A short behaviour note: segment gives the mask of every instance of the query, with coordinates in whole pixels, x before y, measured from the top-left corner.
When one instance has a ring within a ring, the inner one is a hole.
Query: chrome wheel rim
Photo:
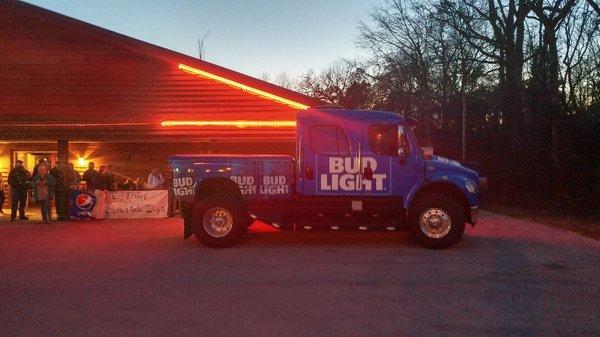
[[[450,231],[452,225],[450,215],[442,209],[436,208],[431,208],[424,211],[421,215],[419,221],[422,232],[427,236],[431,238],[438,239],[443,237],[447,235]]]
[[[226,209],[221,207],[213,207],[206,212],[203,219],[203,225],[206,233],[215,238],[220,238],[225,236],[230,233],[233,227],[233,217],[230,212]]]

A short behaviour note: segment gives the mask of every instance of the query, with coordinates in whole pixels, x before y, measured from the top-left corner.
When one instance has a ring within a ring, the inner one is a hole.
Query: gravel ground
[[[453,248],[441,251],[423,249],[411,242],[403,232],[316,232],[284,233],[270,232],[256,225],[241,245],[228,249],[207,249],[193,239],[185,241],[181,238],[182,224],[180,219],[150,220],[113,220],[46,224],[0,223],[0,336],[409,336],[596,336],[600,334],[600,242],[566,231],[483,211],[481,222],[476,227],[467,229],[465,238]]]

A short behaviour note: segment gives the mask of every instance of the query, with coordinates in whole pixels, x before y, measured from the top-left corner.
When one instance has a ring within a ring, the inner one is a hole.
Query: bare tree
[[[568,109],[574,111],[583,111],[592,102],[598,100],[598,95],[594,97],[593,83],[600,75],[600,51],[599,47],[600,33],[600,15],[589,2],[577,2],[571,12],[566,16],[559,36],[562,40],[562,61],[563,73],[561,77],[561,89],[569,105]]]
[[[372,10],[369,22],[360,22],[359,27],[360,31],[359,46],[371,51],[373,57],[370,61],[370,66],[377,75],[376,84],[383,100],[380,104],[387,109],[411,116],[418,117],[424,125],[424,142],[429,144],[435,123],[439,118],[438,101],[433,97],[435,83],[432,81],[435,56],[430,48],[434,44],[431,32],[434,22],[422,19],[428,15],[426,7],[416,1],[386,0]]]
[[[482,61],[493,65],[498,73],[498,81],[502,99],[500,103],[503,115],[501,120],[503,125],[513,131],[512,138],[515,144],[519,144],[521,140],[519,126],[523,119],[523,70],[525,62],[524,48],[525,26],[525,21],[531,9],[526,0],[460,0],[454,1],[442,0],[439,5],[439,10],[451,19],[450,24],[464,37],[466,42],[483,56]]]
[[[591,6],[598,16],[600,16],[600,5],[593,0],[587,0],[587,1],[589,4]]]
[[[532,0],[529,5],[534,15],[533,19],[539,21],[540,33],[539,45],[535,49],[535,55],[532,70],[532,84],[536,90],[533,99],[532,111],[538,113],[535,119],[541,126],[541,138],[537,144],[551,144],[547,149],[550,155],[552,168],[553,188],[554,193],[561,194],[560,190],[564,179],[564,174],[561,163],[559,125],[564,104],[563,96],[560,92],[560,85],[559,78],[560,70],[559,66],[558,35],[559,29],[575,4],[577,0]]]
[[[332,64],[319,73],[316,73],[312,70],[302,75],[298,88],[301,92],[337,106],[349,108],[372,108],[371,86],[364,73],[346,61],[341,60]]]
[[[206,41],[209,35],[210,31],[206,31],[204,35],[202,37],[198,37],[198,58],[202,60],[203,59],[205,58],[205,47]]]
[[[289,76],[287,72],[281,72],[275,77],[274,82],[274,84],[289,89],[294,90],[296,89],[298,84],[297,83],[294,79]]]

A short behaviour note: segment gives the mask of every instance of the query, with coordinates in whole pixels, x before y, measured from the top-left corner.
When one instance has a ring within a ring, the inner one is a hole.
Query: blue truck
[[[296,127],[296,155],[207,155],[203,154],[175,155],[169,159],[173,172],[173,196],[184,204],[184,239],[193,235],[204,244],[211,247],[227,247],[235,244],[251,223],[258,220],[284,230],[328,229],[393,230],[405,228],[418,243],[429,248],[446,248],[461,240],[466,223],[475,224],[477,220],[479,197],[479,174],[455,161],[436,156],[426,157],[422,152],[412,131],[416,124],[415,120],[387,112],[375,111],[330,109],[309,109],[298,112]]]

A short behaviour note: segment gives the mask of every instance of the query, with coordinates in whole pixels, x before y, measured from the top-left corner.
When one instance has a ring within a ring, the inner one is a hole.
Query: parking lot
[[[277,233],[256,225],[240,245],[229,249],[211,249],[203,247],[194,239],[183,241],[181,219],[149,220],[111,220],[46,224],[1,222],[0,231],[0,336],[378,336],[437,335],[460,336],[596,336],[600,334],[600,242],[573,233],[483,211],[481,222],[474,228],[468,227],[465,237],[455,248],[439,251],[423,249],[411,242],[404,232],[321,232]]]

